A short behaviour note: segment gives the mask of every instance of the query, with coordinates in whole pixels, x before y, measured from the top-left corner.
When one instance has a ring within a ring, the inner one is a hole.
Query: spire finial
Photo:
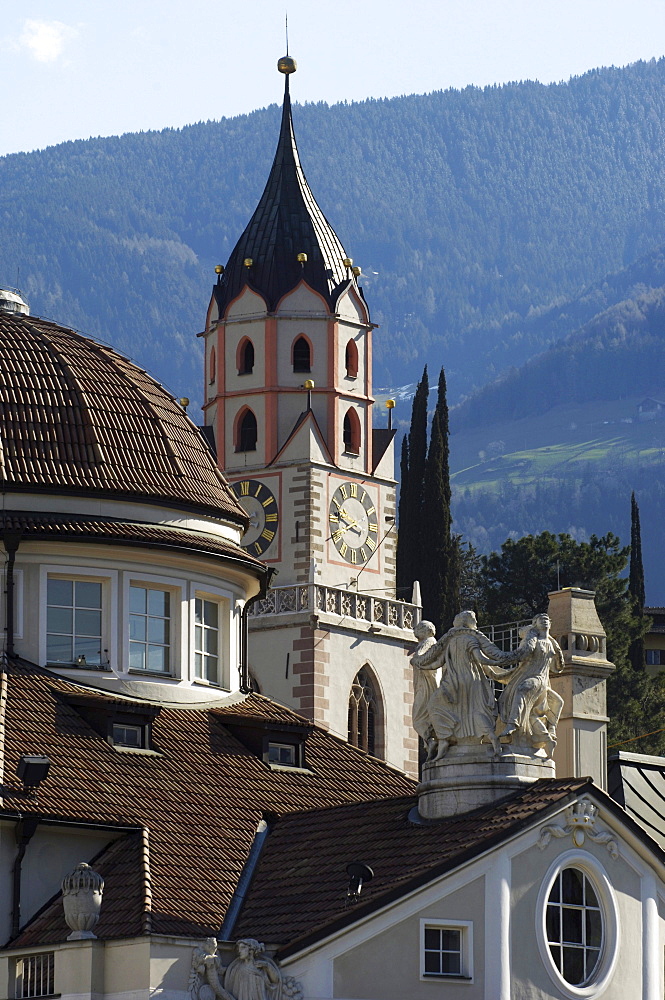
[[[286,52],[287,58],[289,54],[288,37],[288,10],[285,13],[285,25],[286,47]]]

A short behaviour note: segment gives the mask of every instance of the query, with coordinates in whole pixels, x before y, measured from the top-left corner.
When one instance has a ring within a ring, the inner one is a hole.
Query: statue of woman
[[[236,946],[237,956],[226,969],[224,980],[224,987],[237,1000],[279,1000],[281,981],[281,975],[278,967],[264,952],[264,945],[254,939],[248,938],[237,941]]]
[[[412,712],[412,720],[414,728],[423,741],[428,752],[427,759],[431,759],[437,752],[438,743],[428,709],[428,704],[431,696],[437,687],[437,675],[440,665],[438,658],[432,663],[423,664],[419,659],[436,644],[435,635],[435,626],[429,621],[423,620],[416,624],[413,630],[418,642],[417,648],[410,661],[413,667],[414,698]]]

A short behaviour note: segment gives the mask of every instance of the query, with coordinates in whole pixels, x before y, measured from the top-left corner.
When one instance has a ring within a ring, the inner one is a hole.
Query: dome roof
[[[109,348],[51,322],[34,317],[0,312],[0,475],[4,491],[89,495],[162,504],[231,520],[245,527],[247,519],[214,461],[197,428],[170,394],[145,372]]]

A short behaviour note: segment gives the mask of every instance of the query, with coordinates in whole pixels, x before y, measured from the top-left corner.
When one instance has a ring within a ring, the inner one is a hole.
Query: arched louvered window
[[[343,436],[344,452],[351,454],[358,455],[360,451],[361,430],[360,423],[357,413],[354,408],[350,408],[345,415],[343,425]]]
[[[209,361],[209,383],[212,384],[215,382],[216,376],[216,350],[213,345],[210,352]]]
[[[371,679],[367,668],[362,668],[354,679],[351,689],[348,707],[348,742],[372,755],[376,755],[378,740],[379,717],[380,713],[378,697],[375,686]]]
[[[305,337],[301,336],[296,339],[293,348],[293,372],[309,373],[311,370],[311,349],[308,341]]]
[[[255,416],[251,410],[247,409],[241,417],[238,424],[237,429],[236,452],[242,452],[255,451],[257,442],[257,422]]]
[[[255,361],[255,353],[253,344],[251,340],[245,338],[239,346],[238,361],[238,374],[252,374]]]
[[[346,376],[350,378],[355,378],[358,374],[358,349],[355,340],[350,339],[346,345],[345,358]]]

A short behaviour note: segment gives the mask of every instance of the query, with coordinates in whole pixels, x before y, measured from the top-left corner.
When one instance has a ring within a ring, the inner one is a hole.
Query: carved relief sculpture
[[[217,942],[215,938],[210,938],[193,952],[190,980],[190,995],[193,1000],[278,1000],[302,1000],[302,987],[293,977],[284,977],[279,967],[265,952],[263,944],[252,938],[242,939],[236,942],[236,957],[224,970],[221,957],[217,954]]]

